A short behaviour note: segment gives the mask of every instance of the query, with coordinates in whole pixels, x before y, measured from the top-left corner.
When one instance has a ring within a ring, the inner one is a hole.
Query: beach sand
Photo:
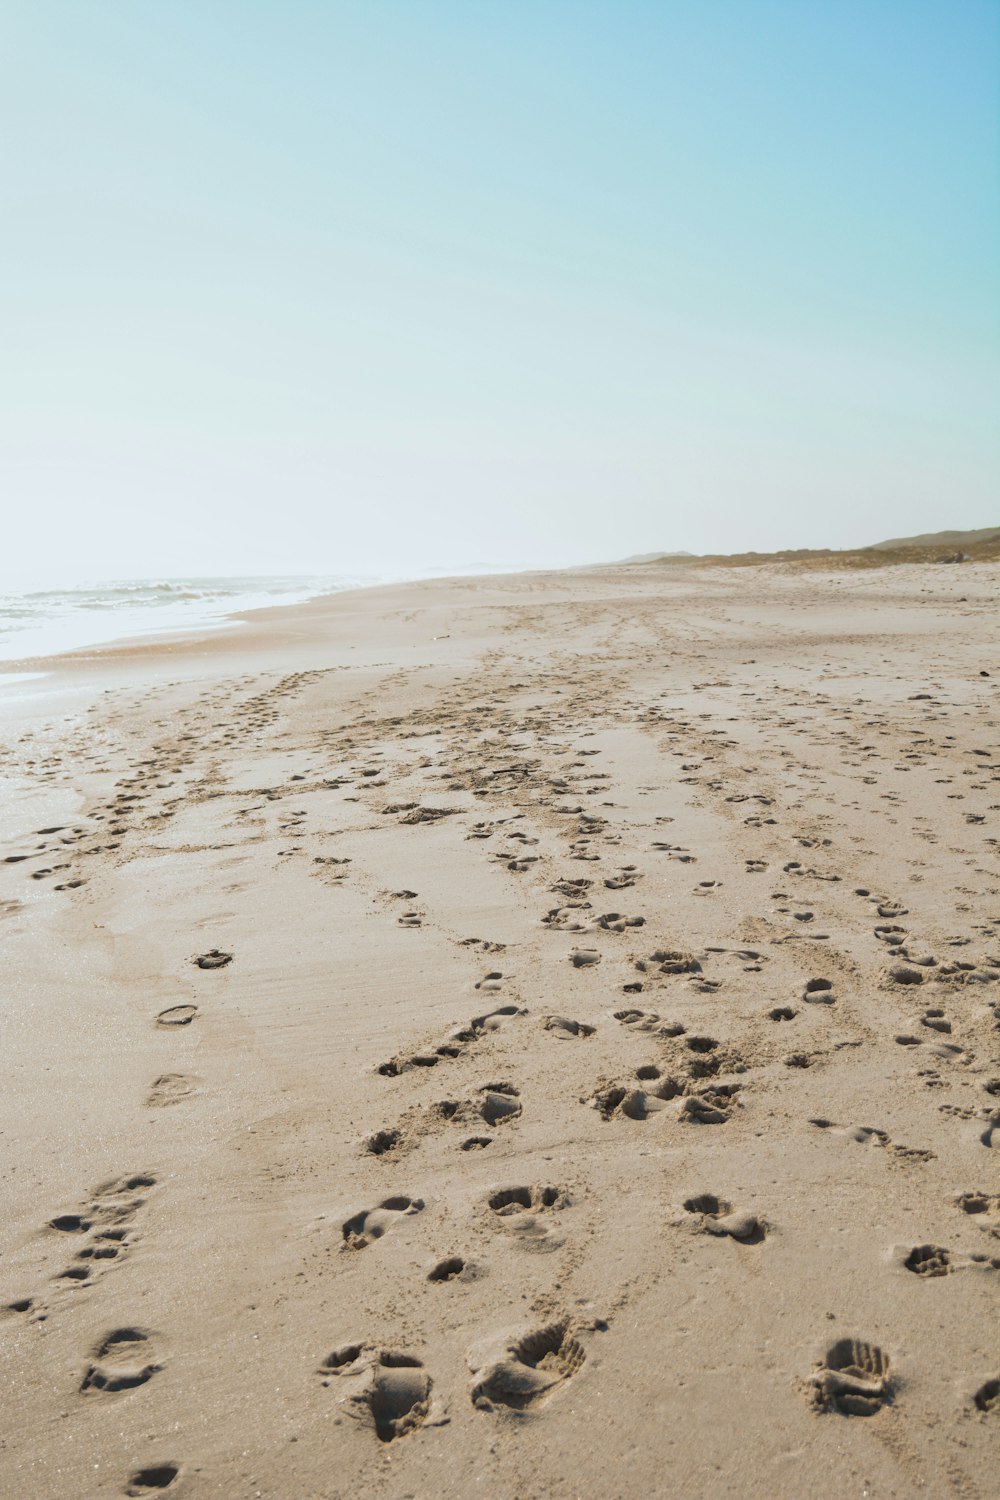
[[[998,1420],[1000,908],[996,882],[1000,800],[996,563],[847,572],[639,567],[431,582],[352,593],[258,614],[232,634],[98,650],[59,661],[44,694],[17,698],[2,718],[2,1138],[0,1495],[37,1500],[118,1496],[546,1500],[631,1497],[984,1497],[995,1493]]]

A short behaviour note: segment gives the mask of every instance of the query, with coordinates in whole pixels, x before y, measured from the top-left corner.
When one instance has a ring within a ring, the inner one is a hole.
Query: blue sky
[[[493,562],[527,566],[603,560],[638,551],[855,544],[889,535],[997,522],[1000,7],[985,0],[605,0],[363,0],[359,3],[33,0],[4,14],[0,114],[6,149],[0,175],[0,485],[14,534],[2,573],[33,578],[284,572],[401,572]]]

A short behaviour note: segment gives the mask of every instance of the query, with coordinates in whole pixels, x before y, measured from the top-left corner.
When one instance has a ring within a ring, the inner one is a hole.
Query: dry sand
[[[261,614],[234,636],[96,652],[61,662],[48,697],[15,702],[4,719],[0,943],[3,957],[2,1496],[37,1500],[117,1496],[545,1500],[633,1497],[987,1497],[995,1492],[998,1420],[1000,921],[995,881],[1000,793],[995,563],[842,574],[625,568],[377,589]]]

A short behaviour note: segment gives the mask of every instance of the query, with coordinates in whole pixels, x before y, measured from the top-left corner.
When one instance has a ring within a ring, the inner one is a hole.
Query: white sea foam
[[[164,580],[122,580],[83,584],[74,588],[0,593],[0,661],[15,661],[104,644],[124,638],[225,627],[231,614],[270,605],[295,603],[322,594],[381,581],[376,579],[335,576],[288,576],[168,579]]]

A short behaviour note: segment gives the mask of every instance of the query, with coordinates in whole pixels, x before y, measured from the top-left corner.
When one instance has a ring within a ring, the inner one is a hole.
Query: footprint
[[[727,1122],[730,1117],[729,1113],[724,1107],[720,1107],[712,1101],[698,1096],[692,1096],[684,1100],[678,1118],[688,1123],[709,1124],[721,1124]]]
[[[61,1214],[49,1221],[50,1227],[62,1233],[78,1233],[85,1232],[92,1227],[92,1220],[79,1214]]]
[[[723,1064],[732,1061],[728,1052],[716,1052],[720,1045],[717,1039],[707,1036],[693,1035],[686,1038],[684,1046],[693,1056],[687,1059],[688,1070],[691,1077],[709,1077],[719,1072]]]
[[[739,1091],[739,1085],[731,1084],[716,1084],[685,1097],[678,1114],[678,1119],[683,1122],[702,1124],[724,1124],[731,1118],[736,1102],[736,1096]]]
[[[126,1327],[117,1329],[106,1335],[95,1347],[80,1384],[79,1392],[112,1394],[135,1388],[145,1383],[163,1368],[156,1358],[154,1345],[149,1332],[136,1328]]]
[[[665,1102],[683,1093],[683,1085],[674,1078],[666,1077],[648,1087],[641,1088],[625,1085],[613,1085],[603,1089],[587,1102],[598,1111],[604,1120],[611,1120],[623,1116],[636,1121],[644,1121],[664,1108]],[[636,1074],[643,1074],[649,1070],[641,1067]]]
[[[518,857],[511,857],[510,851],[499,851],[493,857],[503,863],[508,870],[515,873],[524,873],[534,863],[538,861],[538,855],[522,855]]]
[[[420,1360],[409,1354],[357,1344],[345,1346],[332,1352],[319,1368],[325,1386],[333,1376],[360,1384],[344,1398],[347,1413],[372,1428],[379,1441],[387,1443],[411,1433],[427,1421],[430,1411],[431,1379]]]
[[[915,986],[922,985],[927,977],[920,969],[904,965],[894,965],[888,971],[886,977],[891,983],[903,986]]]
[[[35,1301],[32,1297],[20,1297],[12,1300],[6,1303],[3,1308],[3,1312],[15,1315],[22,1314],[38,1310]]]
[[[526,1008],[515,1004],[508,1004],[482,1016],[471,1018],[470,1027],[475,1037],[479,1037],[485,1033],[499,1031],[506,1020],[511,1017],[526,1014]]]
[[[59,1214],[49,1221],[48,1228],[72,1240],[77,1245],[72,1262],[53,1279],[58,1281],[91,1282],[98,1271],[121,1259],[128,1252],[132,1219],[145,1202],[144,1191],[155,1185],[156,1178],[149,1174],[136,1174],[102,1184],[94,1190],[91,1201],[82,1211]]]
[[[494,1410],[499,1406],[523,1411],[546,1397],[577,1373],[585,1361],[585,1351],[573,1333],[569,1321],[563,1319],[513,1338],[505,1337],[484,1342],[468,1352],[468,1363],[475,1376],[470,1395],[473,1405],[482,1410]]]
[[[953,1269],[949,1251],[941,1247],[927,1244],[913,1247],[903,1261],[904,1268],[921,1277],[930,1278],[948,1275]]]
[[[160,1012],[156,1018],[156,1024],[163,1026],[185,1026],[191,1023],[197,1013],[198,1007],[193,1004],[183,1004],[167,1008]]]
[[[499,1030],[506,1020],[512,1017],[527,1014],[526,1008],[515,1004],[508,1004],[479,1017],[473,1017],[467,1025],[458,1028],[444,1041],[435,1045],[431,1050],[403,1056],[398,1055],[379,1065],[376,1071],[383,1077],[396,1077],[413,1068],[429,1068],[437,1065],[442,1061],[455,1059],[463,1055],[465,1048],[487,1034]],[[501,975],[489,975],[486,980],[499,979]]]
[[[428,1272],[427,1280],[433,1282],[447,1282],[455,1280],[463,1276],[467,1269],[465,1260],[457,1255],[443,1259]]]
[[[788,1006],[777,1006],[768,1011],[768,1018],[774,1021],[789,1021],[795,1018],[797,1012],[792,1008]]]
[[[594,924],[597,928],[618,933],[623,933],[628,929],[645,925],[645,917],[627,917],[618,913],[607,913],[596,917]]]
[[[146,1101],[147,1107],[164,1107],[181,1102],[194,1094],[195,1086],[191,1079],[181,1074],[163,1074],[156,1078],[151,1085]]]
[[[570,932],[585,932],[588,928],[588,923],[580,913],[591,910],[591,903],[585,901],[573,903],[569,906],[559,907],[550,909],[541,920],[543,925],[553,928]]]
[[[522,1112],[522,1107],[518,1099],[518,1090],[508,1083],[503,1082],[485,1085],[478,1090],[480,1100],[474,1106],[487,1125],[493,1127],[517,1118]]]
[[[637,961],[635,967],[641,972],[656,972],[667,975],[701,972],[702,966],[693,954],[679,950],[656,950],[648,959]]]
[[[889,1144],[889,1137],[885,1131],[873,1127],[863,1126],[839,1126],[822,1117],[810,1118],[808,1123],[835,1136],[861,1144],[883,1147]]]
[[[578,968],[596,965],[601,962],[601,955],[598,950],[590,948],[582,949],[573,949],[569,956],[569,960],[574,967]]]
[[[342,1224],[342,1234],[345,1248],[352,1250],[363,1249],[387,1233],[403,1217],[419,1213],[424,1207],[423,1201],[405,1196],[396,1196],[385,1199],[374,1209],[360,1211]]]
[[[400,819],[401,824],[410,825],[435,822],[441,819],[451,816],[459,810],[455,808],[438,808],[418,805],[408,812]]]
[[[656,1013],[643,1011],[636,1009],[626,1009],[613,1012],[613,1018],[622,1024],[643,1031],[651,1031],[659,1022],[661,1017]]]
[[[892,1388],[889,1357],[876,1345],[852,1338],[842,1338],[828,1349],[817,1371],[812,1378],[815,1402],[820,1409],[836,1410],[845,1415],[872,1416],[880,1410],[883,1404],[891,1400]]]
[[[363,1373],[365,1366],[361,1357],[366,1351],[366,1346],[359,1343],[341,1346],[332,1351],[320,1365],[318,1373],[324,1377],[324,1385],[329,1383],[327,1378],[331,1375],[351,1377]]]
[[[379,1441],[386,1443],[410,1434],[427,1420],[432,1382],[421,1361],[410,1355],[388,1351],[380,1351],[365,1389],[349,1398],[351,1414],[371,1424]]]
[[[593,1036],[596,1027],[559,1016],[550,1016],[545,1018],[543,1025],[545,1030],[550,1032],[558,1039],[572,1039]]]
[[[956,1205],[964,1212],[970,1215],[1000,1211],[1000,1194],[995,1195],[979,1192],[968,1192],[960,1195],[955,1199]]]
[[[412,1068],[426,1068],[437,1066],[441,1061],[455,1058],[461,1055],[462,1047],[456,1043],[445,1043],[437,1046],[430,1052],[413,1054],[407,1057],[396,1057],[378,1066],[377,1071],[381,1076],[395,1077]]]
[[[565,1208],[570,1202],[568,1195],[558,1187],[535,1185],[494,1190],[487,1199],[488,1208],[502,1222],[504,1228],[515,1235],[524,1248],[534,1250],[555,1250],[563,1243],[552,1224],[542,1217]]]
[[[939,1008],[931,1008],[924,1011],[920,1021],[921,1025],[942,1034],[952,1034],[952,1023],[946,1019],[944,1011]]]
[[[973,1398],[976,1408],[981,1412],[995,1415],[1000,1412],[1000,1378],[993,1377],[982,1384],[975,1393]]]
[[[404,1138],[402,1132],[397,1129],[383,1129],[370,1135],[365,1143],[366,1152],[378,1156],[390,1155],[403,1143]]]
[[[531,1209],[543,1209],[564,1206],[568,1200],[562,1190],[551,1186],[539,1186],[535,1185],[500,1189],[493,1192],[488,1200],[490,1208],[496,1213],[507,1216]]]
[[[675,846],[670,843],[661,841],[654,841],[652,846],[655,850],[666,853],[670,859],[674,859],[686,864],[697,862],[696,857],[681,846]]]
[[[892,1144],[890,1148],[891,1152],[891,1162],[903,1166],[919,1165],[935,1159],[936,1153],[928,1149],[922,1148],[913,1148],[900,1144]]]
[[[192,962],[201,969],[210,970],[225,967],[233,960],[234,954],[213,948],[206,953],[193,957]]]
[[[181,1473],[181,1467],[178,1463],[169,1461],[145,1466],[133,1472],[126,1485],[125,1494],[130,1497],[145,1496],[160,1492],[170,1487]]]
[[[807,981],[804,989],[802,998],[806,1003],[815,1004],[833,1004],[836,1000],[836,996],[833,990],[832,982],[824,978],[815,978]]]
[[[755,1215],[747,1211],[734,1209],[731,1203],[712,1194],[700,1194],[684,1200],[684,1210],[698,1219],[700,1228],[705,1232],[718,1236],[728,1236],[745,1243],[760,1243],[765,1237],[765,1227]]]

